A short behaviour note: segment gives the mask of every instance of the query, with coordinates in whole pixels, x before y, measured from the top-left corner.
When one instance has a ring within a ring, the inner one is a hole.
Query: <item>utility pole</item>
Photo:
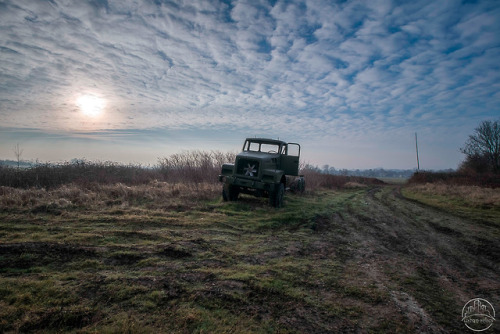
[[[417,173],[419,170],[419,162],[418,147],[417,133],[415,131],[415,137],[416,151],[417,167]]]

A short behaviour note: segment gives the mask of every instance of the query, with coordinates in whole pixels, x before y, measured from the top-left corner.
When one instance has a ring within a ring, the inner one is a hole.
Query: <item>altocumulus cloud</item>
[[[498,115],[500,103],[500,3],[496,1],[285,1],[52,1],[0,1],[0,123],[3,128],[48,131],[111,131],[161,129],[218,129],[235,128],[247,133],[274,133],[304,140],[389,141],[419,130],[431,136],[439,132],[460,141],[479,120]],[[106,100],[106,117],[89,121],[80,117],[75,101],[80,94],[95,94]]]

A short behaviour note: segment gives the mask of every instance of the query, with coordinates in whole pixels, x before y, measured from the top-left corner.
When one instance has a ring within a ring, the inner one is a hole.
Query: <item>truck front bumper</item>
[[[219,181],[227,184],[244,188],[255,189],[267,191],[274,191],[276,187],[274,183],[268,183],[260,181],[253,180],[241,178],[230,176],[219,175]]]

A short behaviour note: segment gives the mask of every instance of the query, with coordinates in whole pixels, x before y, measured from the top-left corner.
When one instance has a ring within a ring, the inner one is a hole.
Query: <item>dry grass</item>
[[[300,172],[305,176],[306,184],[306,191],[315,191],[323,189],[332,189],[355,188],[365,187],[369,185],[381,185],[385,183],[380,180],[375,178],[371,178],[352,176],[331,175],[327,174],[320,173],[316,171],[307,169]]]
[[[487,188],[476,186],[454,185],[442,183],[427,183],[425,184],[413,185],[409,187],[410,191],[432,196],[445,196],[460,200],[472,206],[500,206],[500,190],[497,189]]]
[[[94,184],[88,187],[83,187],[77,184],[66,184],[54,189],[45,189],[31,188],[27,189],[7,187],[0,187],[0,206],[4,208],[26,208],[34,210],[54,210],[75,207],[98,207],[141,205],[145,204],[149,208],[159,208],[178,203],[189,203],[193,201],[212,199],[220,192],[220,185],[213,183],[172,183],[153,181],[147,184],[129,186],[121,183],[113,184]]]
[[[194,201],[216,199],[220,194],[222,185],[216,181],[221,161],[232,158],[230,154],[203,153],[195,151],[176,155],[162,160],[159,169],[154,172],[148,168],[122,166],[115,164],[78,163],[63,166],[45,166],[47,173],[46,187],[35,186],[25,187],[0,186],[0,206],[5,209],[12,208],[30,209],[34,212],[61,212],[67,209],[83,207],[94,208],[116,206],[124,207],[145,205],[149,209],[159,209],[177,206],[189,207]],[[305,169],[306,187],[307,194],[327,189],[361,188],[371,185],[383,184],[380,180],[369,178],[327,175]],[[31,177],[38,169],[22,171],[20,177]],[[81,171],[86,177],[76,178],[77,171]],[[62,171],[65,178],[53,178]],[[28,178],[19,183],[25,185],[31,183]],[[153,176],[160,176],[155,180]],[[83,173],[85,169],[88,173]]]
[[[146,184],[128,185],[123,183],[107,184],[91,183],[84,185],[77,183],[64,184],[54,188],[20,188],[0,186],[0,206],[5,209],[10,208],[21,208],[39,211],[54,211],[82,207],[96,208],[101,207],[120,206],[124,207],[145,205],[150,209],[169,207],[176,205],[188,206],[194,201],[215,199],[220,195],[222,185],[216,182],[183,182],[187,177],[180,177],[176,180],[174,179],[170,182],[153,180]],[[327,175],[318,173],[306,173],[307,193],[313,193],[325,189],[364,188],[371,184],[378,184],[382,181],[365,178]]]
[[[495,224],[500,224],[500,190],[497,188],[489,188],[472,185],[454,185],[441,182],[436,183],[414,184],[405,187],[402,191],[405,197],[432,206],[478,223],[491,222]]]
[[[358,182],[348,182],[343,186],[346,188],[350,189],[361,188],[365,188],[369,186],[367,184],[363,184]]]

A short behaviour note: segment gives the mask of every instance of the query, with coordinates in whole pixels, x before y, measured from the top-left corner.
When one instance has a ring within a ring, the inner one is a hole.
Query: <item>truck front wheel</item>
[[[283,183],[279,183],[276,187],[276,189],[270,193],[269,201],[270,205],[276,208],[281,208],[283,205],[283,203],[285,188]]]
[[[229,184],[225,184],[223,187],[222,194],[223,200],[226,201],[236,201],[238,198],[239,192],[239,188],[236,186],[231,185]]]

